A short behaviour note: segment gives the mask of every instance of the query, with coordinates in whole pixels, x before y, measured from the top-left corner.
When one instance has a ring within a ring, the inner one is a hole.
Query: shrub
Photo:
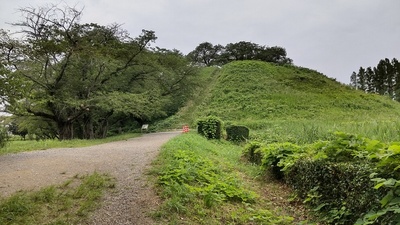
[[[255,163],[260,165],[263,157],[262,145],[261,143],[256,141],[252,141],[247,144],[246,145],[243,151],[243,156],[250,162]]]
[[[300,198],[304,199],[304,202],[309,204],[315,208],[315,211],[319,211],[326,215],[325,219],[330,223],[341,224],[354,224],[359,217],[369,210],[377,206],[380,198],[382,194],[374,189],[374,184],[369,177],[374,171],[374,166],[370,164],[363,164],[344,162],[346,163],[336,163],[325,160],[317,160],[303,159],[297,161],[286,173],[286,181],[296,192]]]
[[[198,129],[198,133],[204,136],[209,139],[220,139],[221,137],[222,126],[222,122],[219,118],[211,116],[208,117],[203,119],[201,119],[197,121]]]
[[[286,158],[292,155],[297,152],[300,152],[300,146],[291,143],[285,142],[287,143],[275,143],[267,145],[263,150],[262,149],[264,155],[262,159],[262,166],[266,169],[271,172],[273,176],[277,179],[281,179],[285,176],[283,170],[285,166],[283,162]]]
[[[227,140],[240,142],[249,139],[249,128],[248,128],[244,126],[233,125],[226,127],[227,136]]]

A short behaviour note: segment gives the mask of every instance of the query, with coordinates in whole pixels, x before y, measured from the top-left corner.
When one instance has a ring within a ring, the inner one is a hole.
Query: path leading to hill
[[[18,190],[27,190],[38,189],[45,186],[61,184],[61,183],[77,174],[81,175],[94,172],[95,171],[107,173],[116,178],[117,182],[115,191],[106,195],[102,207],[94,213],[90,220],[89,224],[152,224],[146,213],[156,205],[157,198],[151,188],[147,185],[146,178],[143,177],[143,173],[157,154],[161,146],[171,138],[179,134],[181,132],[166,132],[161,133],[147,134],[140,137],[127,140],[80,148],[53,149],[0,156],[0,194],[3,196],[8,196]]]

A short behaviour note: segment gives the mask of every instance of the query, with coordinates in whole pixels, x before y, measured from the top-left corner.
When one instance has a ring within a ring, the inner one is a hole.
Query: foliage
[[[25,140],[26,136],[28,133],[27,129],[22,129],[14,122],[13,122],[8,125],[8,130],[11,134],[16,135],[18,135]]]
[[[320,141],[312,144],[299,146],[291,143],[278,143],[263,145],[259,143],[246,146],[244,153],[250,158],[250,150],[261,152],[263,168],[279,179],[283,178],[293,189],[299,198],[312,207],[322,216],[323,220],[329,223],[343,224],[389,224],[398,220],[399,196],[399,185],[398,180],[400,176],[398,172],[400,147],[397,142],[388,145],[376,140],[372,140],[358,135],[347,134],[342,132],[336,132],[330,141]]]
[[[206,206],[211,208],[212,204],[217,204],[221,201],[227,201],[250,202],[254,201],[254,193],[248,192],[238,186],[238,181],[234,176],[224,173],[209,160],[200,158],[188,150],[180,150],[175,152],[171,161],[166,167],[164,171],[159,173],[159,184],[166,187],[178,185],[182,185],[192,194],[199,196],[203,196]]]
[[[211,116],[210,116],[203,119],[199,119],[197,122],[198,130],[197,128],[198,133],[204,136],[209,139],[219,139],[221,138],[222,126],[222,122],[219,118]]]
[[[351,82],[350,84],[353,88],[361,90],[368,93],[377,93],[381,95],[388,95],[389,97],[398,101],[400,100],[399,96],[400,80],[400,64],[398,60],[394,57],[391,61],[387,58],[380,60],[376,67],[371,68],[371,67],[366,68],[360,67],[358,73],[353,72],[350,78]]]
[[[4,148],[9,140],[9,136],[6,129],[1,127],[0,128],[0,148]]]
[[[95,173],[90,175],[80,177],[76,177],[66,182],[60,186],[50,186],[35,192],[19,192],[7,198],[0,200],[0,223],[5,225],[10,224],[76,224],[81,223],[87,218],[88,214],[98,207],[98,203],[101,197],[106,190],[114,187],[114,183],[109,176],[102,174]]]
[[[214,64],[218,64],[218,61],[221,53],[223,49],[223,46],[219,45],[214,45],[208,42],[204,42],[200,44],[186,56],[193,62],[198,63],[206,66],[210,66]]]
[[[286,165],[284,164],[283,163],[287,157],[288,157],[300,151],[300,147],[297,145],[290,143],[273,143],[275,144],[270,144],[261,149],[263,157],[262,158],[262,166],[267,170],[271,172],[276,179],[281,179],[284,177],[283,170]]]
[[[280,211],[276,206],[272,207],[252,191],[252,186],[242,179],[245,171],[241,169],[244,165],[240,163],[240,147],[224,141],[210,140],[194,133],[187,133],[173,139],[163,146],[159,156],[155,163],[152,173],[156,176],[157,182],[163,202],[160,208],[153,215],[164,223],[208,224],[289,224],[293,219]],[[258,171],[257,166],[252,168]]]
[[[245,158],[250,162],[260,165],[264,156],[264,151],[262,151],[262,149],[264,146],[263,144],[257,141],[250,141],[250,142],[246,144],[242,153]]]
[[[334,138],[332,133],[339,130],[344,132],[358,134],[373,139],[378,139],[384,142],[399,140],[400,136],[400,105],[386,97],[361,93],[337,82],[313,70],[290,65],[284,66],[279,66],[263,62],[253,61],[237,61],[224,65],[221,70],[216,70],[217,81],[212,82],[207,97],[198,102],[190,109],[191,118],[200,118],[212,115],[222,119],[226,124],[241,124],[251,129],[252,138],[268,143],[281,142],[289,142],[301,144]]]
[[[296,162],[287,172],[285,179],[294,189],[300,198],[306,203],[313,207],[315,211],[324,213],[324,220],[330,223],[343,224],[353,224],[362,214],[375,207],[380,196],[373,188],[373,183],[368,176],[374,171],[372,166],[368,164],[340,163],[330,162],[322,159],[318,160],[307,160],[303,159]]]
[[[90,23],[84,24],[80,23],[82,11],[69,7],[62,8],[56,4],[37,8],[28,7],[20,9],[25,18],[24,22],[12,24],[22,29],[21,38],[13,38],[5,32],[1,32],[0,62],[7,70],[1,81],[12,84],[10,88],[3,89],[7,100],[7,110],[16,116],[27,117],[35,117],[52,129],[51,136],[61,139],[83,138],[87,139],[104,138],[114,123],[120,125],[119,120],[137,121],[138,125],[173,114],[192,93],[192,88],[196,83],[193,79],[197,72],[180,52],[161,49],[150,49],[149,45],[157,39],[153,31],[145,30],[136,39],[131,36],[117,24],[106,26]]]
[[[226,127],[227,139],[228,140],[238,142],[245,141],[249,139],[249,128],[245,127],[246,126],[235,125],[231,125]]]
[[[292,60],[289,58],[287,58],[287,54],[285,49],[277,46],[271,47],[262,46],[254,43],[243,41],[235,43],[230,43],[225,46],[219,45],[214,45],[208,42],[204,42],[198,45],[194,50],[190,52],[187,56],[193,62],[202,65],[210,66],[211,65],[222,65],[228,63],[232,61],[241,60],[257,60],[281,64],[291,64]]]

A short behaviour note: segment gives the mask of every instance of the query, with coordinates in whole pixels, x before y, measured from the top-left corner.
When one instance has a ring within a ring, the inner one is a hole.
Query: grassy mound
[[[192,121],[197,118],[212,115],[221,118],[227,124],[239,124],[247,126],[252,130],[253,138],[258,138],[272,142],[291,141],[301,143],[310,143],[319,139],[326,139],[334,131],[340,130],[345,132],[362,134],[367,137],[388,141],[399,139],[400,123],[396,122],[400,117],[400,104],[384,96],[367,94],[344,85],[315,71],[294,66],[279,66],[263,62],[253,61],[238,61],[226,65],[214,75],[214,83],[209,83],[212,88],[201,102],[197,102],[196,107],[190,111]]]

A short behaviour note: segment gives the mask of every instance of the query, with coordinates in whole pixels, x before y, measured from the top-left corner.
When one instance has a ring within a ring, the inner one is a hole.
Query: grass
[[[169,119],[175,123],[188,124],[195,128],[195,121],[200,118],[212,115],[218,117],[224,121],[225,125],[245,125],[251,129],[251,138],[271,142],[283,142],[288,141],[298,143],[310,143],[316,140],[328,138],[336,131],[360,134],[368,138],[381,140],[385,142],[400,140],[400,124],[395,121],[400,121],[400,104],[384,96],[364,93],[341,84],[315,71],[295,66],[278,66],[264,62],[252,61],[238,61],[225,65],[222,69],[213,71],[209,68],[203,73],[213,79],[208,80],[204,89],[205,93],[201,94],[188,106],[190,110],[185,109]]]
[[[0,223],[5,225],[12,224],[56,224],[60,225],[67,224],[79,224],[83,222],[93,210],[99,206],[99,201],[104,192],[115,187],[113,179],[109,176],[104,174],[94,173],[93,174],[79,177],[79,175],[59,186],[50,186],[34,192],[19,192],[7,198],[0,199]]]
[[[126,133],[128,134],[123,134],[109,137],[102,139],[85,140],[81,139],[67,140],[60,141],[55,139],[53,140],[50,139],[46,140],[41,140],[37,141],[33,140],[13,140],[7,143],[7,144],[4,148],[0,148],[0,155],[29,151],[38,150],[43,150],[53,148],[67,148],[82,147],[96,145],[115,141],[124,140],[135,137],[139,136],[142,134],[134,133]]]
[[[188,124],[193,128],[197,119],[208,116],[218,116],[227,125],[243,125],[250,128],[250,139],[268,143],[292,142],[298,144],[312,143],[321,140],[329,140],[334,137],[333,133],[337,131],[359,135],[384,142],[400,141],[400,104],[384,96],[364,93],[339,83],[313,70],[294,66],[278,66],[264,62],[250,61],[238,61],[227,64],[220,71],[207,68],[204,72],[210,78],[198,96],[176,115],[166,120],[165,127],[174,124]],[[163,224],[312,224],[309,213],[302,204],[290,202],[291,190],[284,184],[269,179],[265,181],[265,174],[256,166],[241,161],[242,147],[229,144],[223,141],[207,141],[191,133],[183,135],[166,144],[155,165],[154,175],[157,179],[161,195],[164,199],[164,203],[154,215]],[[240,187],[254,194],[253,201],[230,201],[221,190],[215,192],[209,185],[219,186],[233,175],[235,182],[230,183],[238,189],[234,193],[240,192]],[[204,184],[204,174],[212,174],[213,178]],[[214,205],[207,202],[211,195],[213,199],[220,199]]]
[[[164,203],[152,216],[162,224],[291,224],[306,220],[307,212],[302,208],[290,204],[286,197],[291,193],[280,184],[273,181],[269,183],[264,182],[265,177],[258,166],[246,163],[241,160],[242,147],[225,141],[210,141],[194,133],[190,132],[173,139],[164,146],[153,166],[152,174],[158,184],[160,196],[164,199]]]

